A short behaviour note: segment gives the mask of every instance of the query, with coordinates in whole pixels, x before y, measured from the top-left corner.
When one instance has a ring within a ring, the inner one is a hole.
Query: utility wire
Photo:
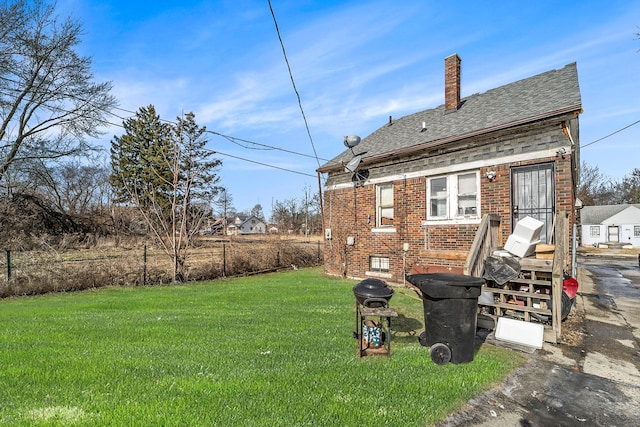
[[[319,167],[320,167],[320,162],[317,153],[309,127],[307,119],[303,109],[300,96],[296,86],[292,72],[286,53],[285,47],[282,39],[280,33],[278,25],[272,5],[270,0],[268,1],[269,6],[274,23],[276,31],[282,50],[284,58],[295,94],[296,94],[298,103],[303,119],[310,142]]]
[[[263,147],[264,150],[277,150],[305,157],[318,159],[318,157],[285,149],[231,136],[214,131],[206,130],[206,132],[222,137],[237,145],[246,149],[259,149],[249,147],[238,143],[238,141]],[[316,177],[314,175],[277,166],[252,160],[238,156],[223,153],[216,150],[210,150],[210,151],[229,157],[248,162],[258,164],[264,166],[289,172],[311,177]],[[103,124],[109,125],[125,129],[122,124],[114,123],[107,120],[98,118],[97,121]],[[108,110],[100,109],[105,113],[113,116],[125,121],[132,117],[124,118]],[[115,106],[113,109],[136,115],[137,112]],[[91,102],[66,93],[67,97],[85,102]],[[177,124],[173,121],[160,118],[161,121],[172,124]],[[10,96],[12,95],[0,89],[0,94]],[[58,110],[69,113],[71,112],[58,107],[54,107]],[[2,141],[8,143],[11,141]]]
[[[246,149],[259,150],[259,149],[266,150],[276,150],[285,152],[301,156],[306,157],[317,159],[319,157],[311,155],[297,152],[290,150],[267,145],[248,140],[227,135],[214,131],[206,130],[207,133],[210,133],[224,138],[235,144],[240,146]],[[249,147],[245,145],[239,144],[238,141],[258,146],[263,148],[255,148]],[[320,160],[329,161],[326,159],[322,159]]]
[[[243,148],[248,149],[257,150],[259,149],[280,151],[304,157],[318,159],[317,155],[312,155],[298,152],[245,139],[223,134],[219,132],[207,130],[206,132],[219,136]],[[100,109],[105,113],[115,117],[123,121],[127,120],[135,116],[138,112],[123,108],[115,105],[112,109],[124,112],[130,115],[127,117],[123,117],[110,110]],[[125,128],[122,124],[114,123],[104,119],[98,119],[98,121],[104,124],[121,128]],[[68,94],[64,94],[65,97],[79,100],[83,102],[91,102],[91,101],[77,97],[76,95]],[[20,92],[16,89],[0,89],[0,94],[8,96],[14,96],[10,93],[7,93],[6,90],[10,90],[14,92]],[[175,125],[175,121],[160,118],[160,121]],[[253,145],[263,148],[253,148],[239,143],[240,142]],[[3,79],[17,84],[21,83],[14,80],[5,78]],[[56,108],[64,112],[70,112],[57,107]],[[321,159],[319,160],[328,161],[328,159],[319,158]]]
[[[229,157],[245,161],[264,166],[277,169],[310,177],[314,178],[317,176],[303,172],[293,170],[281,167],[252,160],[224,153],[217,150],[208,150],[214,154],[218,154]]]
[[[635,121],[635,122],[628,125],[609,134],[603,137],[584,145],[579,146],[581,149],[601,141],[614,135],[635,125],[639,123],[640,123],[640,120]]]

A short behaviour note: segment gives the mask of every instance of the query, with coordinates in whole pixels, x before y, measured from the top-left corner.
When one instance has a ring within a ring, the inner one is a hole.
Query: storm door
[[[545,223],[542,230],[540,239],[541,243],[549,243],[552,233],[555,210],[555,182],[554,163],[536,164],[535,165],[512,168],[511,192],[512,206],[512,231],[519,220],[528,216]]]
[[[619,227],[617,226],[608,226],[608,237],[607,241],[610,242],[620,242],[619,233]]]

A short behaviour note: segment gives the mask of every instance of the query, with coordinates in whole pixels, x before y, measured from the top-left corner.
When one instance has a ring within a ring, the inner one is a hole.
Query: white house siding
[[[610,243],[614,242],[636,247],[640,247],[640,209],[635,205],[615,205],[611,206],[602,206],[586,207],[583,217],[582,234],[582,245],[593,245]]]
[[[607,226],[599,224],[594,225],[582,225],[582,244],[586,246],[591,246],[607,242]]]
[[[640,247],[640,224],[627,224],[625,225],[620,225],[619,228],[620,243],[626,244],[630,244],[635,247]]]

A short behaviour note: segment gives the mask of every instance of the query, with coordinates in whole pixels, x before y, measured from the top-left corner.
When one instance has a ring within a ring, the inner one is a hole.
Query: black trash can
[[[445,364],[449,362],[457,364],[467,363],[473,360],[474,354],[474,343],[476,330],[478,297],[481,292],[481,286],[485,283],[485,279],[460,274],[446,273],[430,273],[406,276],[408,281],[420,289],[424,306],[425,330],[421,335],[420,340],[423,345],[430,347],[430,354],[433,361],[438,364]]]

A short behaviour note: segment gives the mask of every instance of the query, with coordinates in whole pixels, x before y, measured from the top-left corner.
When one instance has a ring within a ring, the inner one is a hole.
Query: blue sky
[[[381,1],[271,0],[313,142],[309,138],[290,79],[267,0],[191,1],[58,0],[58,12],[79,18],[85,31],[79,51],[92,57],[96,79],[112,81],[121,109],[135,111],[152,103],[163,118],[171,121],[184,112],[194,111],[198,124],[218,133],[303,154],[309,157],[211,136],[208,147],[223,154],[220,175],[238,210],[249,210],[259,202],[269,216],[273,201],[303,197],[305,187],[317,192],[315,149],[321,164],[342,152],[344,135],[367,136],[388,121],[389,114],[397,118],[444,103],[444,57],[456,52],[462,59],[462,97],[478,93],[577,61],[584,113],[579,117],[582,159],[616,181],[639,166],[640,123],[594,144],[590,143],[640,120],[640,12],[640,1],[546,1],[524,2],[500,1]],[[122,129],[114,125],[100,142],[107,147],[113,135],[122,135]],[[121,118],[132,115],[124,111],[115,111]],[[113,123],[121,124],[123,120],[113,116]],[[254,162],[275,166],[282,169],[271,168]]]

